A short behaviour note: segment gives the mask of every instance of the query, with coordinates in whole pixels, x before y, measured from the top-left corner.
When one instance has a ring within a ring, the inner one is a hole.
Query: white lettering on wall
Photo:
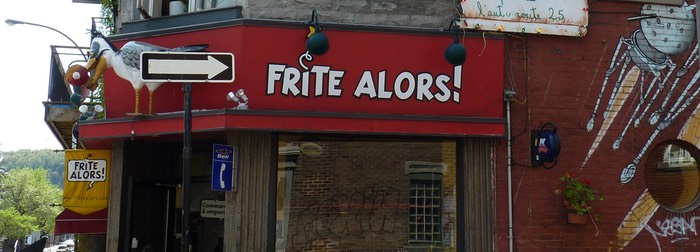
[[[658,237],[669,238],[672,244],[679,241],[688,240],[692,236],[697,236],[696,222],[700,217],[696,216],[691,216],[687,219],[683,216],[675,216],[662,221],[657,221],[655,223],[657,230],[649,224],[645,225],[644,228],[651,234],[655,241],[660,252],[661,250],[660,243]]]
[[[395,98],[402,100],[414,99],[420,101],[428,101],[435,100],[443,103],[451,100],[456,103],[460,102],[462,66],[454,66],[453,75],[424,73],[414,74],[408,71],[402,71],[392,78],[388,79],[386,70],[375,72],[368,70],[363,71],[359,80],[354,85],[353,96],[359,98],[365,96],[371,99],[389,100]],[[303,71],[297,68],[281,64],[269,64],[266,88],[267,95],[281,94],[287,96],[316,97],[321,96],[342,97],[345,85],[343,81],[346,71],[342,70],[334,70],[329,66],[313,66],[309,71]],[[313,89],[313,95],[310,94]]]
[[[297,68],[279,64],[268,64],[267,92],[268,96],[277,92],[284,95],[309,97],[309,91],[312,85],[314,89],[314,96],[321,96],[325,95],[335,97],[341,96],[342,92],[340,84],[344,75],[345,71],[333,70],[328,66],[314,66],[308,71],[301,71]],[[326,87],[325,94],[323,88]]]

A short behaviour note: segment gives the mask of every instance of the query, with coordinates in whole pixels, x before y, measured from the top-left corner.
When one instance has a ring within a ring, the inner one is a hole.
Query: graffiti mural
[[[700,92],[698,81],[700,73],[694,65],[699,63],[698,46],[696,39],[695,4],[684,3],[681,7],[655,4],[643,4],[638,15],[627,17],[631,24],[639,24],[639,28],[628,34],[620,37],[605,75],[590,118],[586,125],[587,131],[595,134],[595,138],[588,150],[582,164],[583,168],[598,149],[607,148],[618,150],[629,132],[641,126],[649,127],[651,131],[649,135],[644,135],[639,150],[625,167],[620,167],[619,181],[623,184],[627,184],[633,179],[642,159],[650,150],[652,145],[661,132],[669,128],[670,124],[677,121],[683,125],[677,137],[690,143],[695,146],[700,146],[700,105],[693,100]],[[700,219],[694,212],[698,207],[693,204],[692,209],[670,210],[654,198],[648,187],[638,198],[617,228],[617,241],[612,243],[618,250],[622,250],[643,231],[647,231],[653,238],[659,250],[664,242],[676,243],[697,236],[696,220]],[[602,146],[602,140],[606,137],[613,137],[612,146]],[[611,127],[616,120],[623,126],[617,128]],[[695,110],[688,117],[687,109]],[[623,106],[630,109],[623,112]]]
[[[606,74],[592,114],[587,126],[589,133],[593,130],[598,120],[602,120],[598,133],[587,154],[582,166],[586,165],[587,161],[600,146],[601,139],[607,135],[611,125],[617,118],[623,103],[636,102],[634,109],[627,119],[624,129],[618,134],[612,148],[617,151],[630,127],[638,127],[645,117],[649,125],[655,125],[655,129],[637,155],[621,172],[620,180],[624,185],[633,178],[641,158],[659,133],[665,129],[691,104],[692,100],[700,91],[696,86],[697,79],[700,78],[700,72],[696,73],[689,83],[681,83],[682,78],[688,73],[689,66],[697,61],[697,43],[691,54],[678,69],[678,63],[672,61],[670,57],[686,52],[695,38],[695,4],[691,5],[685,4],[680,7],[650,4],[643,5],[640,15],[628,18],[629,21],[640,20],[640,27],[628,38],[624,36],[620,38]],[[615,81],[609,98],[600,118],[598,112],[611,79]],[[666,93],[660,107],[656,102],[660,95]],[[679,89],[678,85],[685,85],[681,93],[676,95],[674,91]],[[634,89],[640,92],[638,96],[631,95]],[[656,106],[652,112],[652,106]]]
[[[655,221],[655,224],[647,224],[645,228],[654,238],[655,241],[660,251],[659,237],[670,239],[670,242],[673,243],[690,239],[690,236],[697,236],[696,220],[700,219],[700,216],[687,216],[683,214],[677,214],[668,217],[667,219]]]

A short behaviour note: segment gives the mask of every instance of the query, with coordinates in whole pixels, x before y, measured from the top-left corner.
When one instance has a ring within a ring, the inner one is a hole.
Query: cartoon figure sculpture
[[[97,84],[91,81],[92,77],[90,77],[87,68],[78,64],[76,64],[71,66],[67,69],[64,77],[67,82],[74,86],[81,86],[89,82]],[[94,91],[97,86],[86,86],[86,88]]]
[[[86,66],[88,71],[94,70],[94,75],[88,81],[87,86],[94,86],[106,69],[112,67],[117,75],[131,83],[135,91],[135,111],[132,115],[142,115],[139,112],[139,92],[145,84],[149,91],[149,105],[148,114],[152,114],[152,98],[153,92],[163,83],[159,82],[145,82],[141,80],[140,61],[141,52],[164,51],[192,52],[205,51],[209,45],[193,45],[174,48],[168,48],[138,41],[131,41],[126,43],[119,49],[114,46],[109,40],[99,33],[93,36],[90,52],[90,58]]]

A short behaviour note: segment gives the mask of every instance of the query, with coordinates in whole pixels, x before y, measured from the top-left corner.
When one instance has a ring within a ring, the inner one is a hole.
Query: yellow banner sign
[[[80,214],[88,214],[108,207],[109,185],[109,177],[111,154],[111,150],[66,150],[65,155],[63,205],[64,207]]]

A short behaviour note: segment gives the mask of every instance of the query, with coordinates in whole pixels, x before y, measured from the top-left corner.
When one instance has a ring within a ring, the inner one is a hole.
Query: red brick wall
[[[599,108],[595,127],[589,133],[587,126],[620,37],[629,38],[640,26],[640,21],[627,21],[628,17],[639,15],[643,4],[617,1],[589,1],[589,20],[588,33],[584,38],[525,34],[507,34],[506,39],[505,89],[513,89],[517,94],[511,104],[513,151],[512,181],[514,224],[514,242],[516,251],[571,251],[576,249],[595,251],[621,250],[632,251],[671,251],[680,249],[697,250],[700,239],[695,231],[695,215],[700,216],[698,209],[683,213],[675,213],[662,209],[635,212],[638,220],[651,215],[647,230],[643,228],[635,235],[617,230],[647,187],[644,177],[644,156],[631,182],[624,184],[620,180],[621,172],[643,148],[657,125],[650,125],[647,121],[651,112],[658,108],[670,88],[670,80],[637,128],[630,127],[618,150],[612,148],[614,142],[623,129],[641,96],[639,85],[630,93],[630,101],[623,104],[616,118],[590,158],[583,164],[601,128],[601,117],[619,74],[613,74],[609,79]],[[552,192],[563,185],[556,179],[569,171],[592,182],[592,186],[605,196],[605,201],[592,203],[594,208],[603,218],[594,225],[590,221],[585,225],[567,224],[562,198]],[[496,249],[502,251],[508,250],[508,225],[506,141],[502,138],[497,146],[495,174],[496,183],[495,200],[496,208],[495,219]],[[562,141],[562,148],[558,164],[553,168],[530,167],[530,132],[548,122],[555,124]],[[656,136],[646,153],[657,143],[663,140],[676,138],[698,102],[693,98],[689,107]],[[668,68],[661,70],[662,76],[675,78],[677,71],[690,56],[692,48],[678,55],[670,55],[677,68],[671,73]],[[698,70],[696,61],[686,75],[681,77],[671,102],[677,100],[680,92]],[[627,224],[632,226],[644,224],[638,221]],[[647,72],[646,83],[654,76]],[[646,201],[639,204],[655,205]],[[648,100],[655,93],[653,88]]]

